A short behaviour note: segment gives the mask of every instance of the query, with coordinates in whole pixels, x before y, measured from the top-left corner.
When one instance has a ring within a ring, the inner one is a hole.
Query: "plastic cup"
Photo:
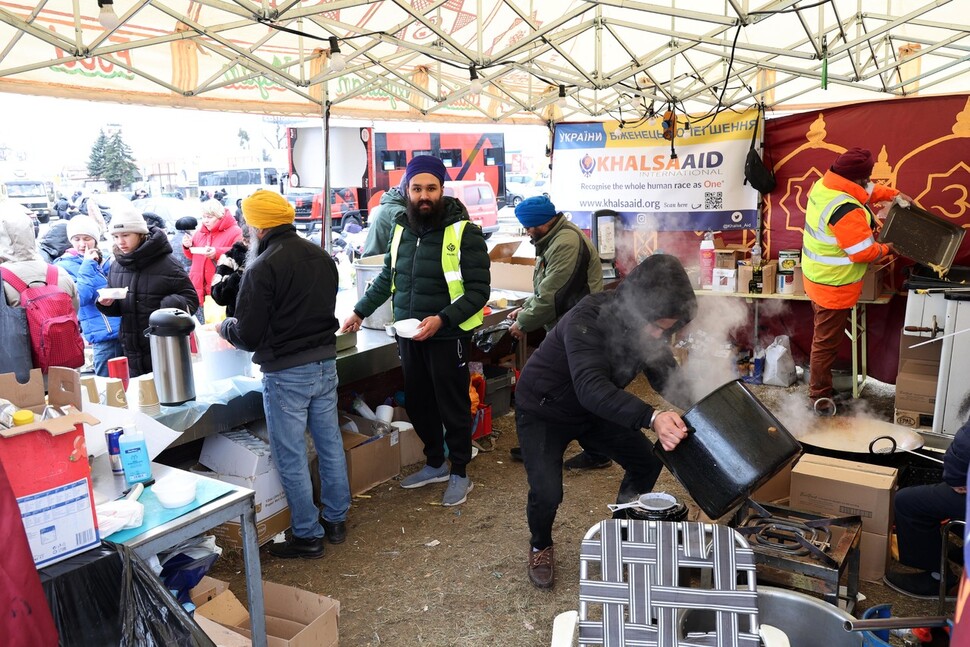
[[[394,411],[392,406],[386,405],[379,405],[376,409],[376,414],[378,419],[388,424],[392,423],[393,415]]]

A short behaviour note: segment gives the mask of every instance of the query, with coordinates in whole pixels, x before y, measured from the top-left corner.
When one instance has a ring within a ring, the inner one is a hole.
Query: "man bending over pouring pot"
[[[657,410],[624,389],[641,371],[657,391],[663,392],[677,366],[668,342],[671,334],[687,324],[696,314],[697,306],[691,282],[677,258],[660,254],[648,257],[629,274],[616,290],[589,295],[564,315],[525,365],[516,388],[516,424],[530,490],[526,507],[531,536],[527,567],[530,580],[537,588],[552,588],[554,581],[553,523],[563,496],[562,476],[564,448],[573,440],[579,440],[584,448],[615,460],[626,471],[616,500],[622,504],[652,490],[662,467],[642,429],[653,429],[665,450],[672,451],[687,434],[687,426],[676,412]]]
[[[941,526],[947,520],[964,520],[966,515],[968,465],[970,461],[970,420],[967,420],[956,433],[944,456],[943,481],[936,484],[902,488],[896,494],[893,505],[899,553],[899,563],[891,565],[884,578],[886,584],[897,591],[913,597],[934,599],[938,596],[941,578],[946,578],[946,590],[954,588],[960,579],[947,567],[945,573],[940,573],[941,557]],[[899,564],[916,570],[900,569]]]
[[[874,232],[879,227],[869,205],[896,200],[903,206],[909,206],[908,198],[894,189],[873,183],[870,178],[874,163],[872,152],[861,148],[852,148],[838,157],[824,176],[814,184],[808,195],[801,260],[806,294],[811,301],[814,314],[814,333],[811,347],[809,398],[819,412],[820,407],[830,407],[843,396],[833,391],[832,368],[844,335],[843,329],[851,311],[861,297],[863,278],[869,263],[880,260],[892,252],[892,246],[874,241]]]

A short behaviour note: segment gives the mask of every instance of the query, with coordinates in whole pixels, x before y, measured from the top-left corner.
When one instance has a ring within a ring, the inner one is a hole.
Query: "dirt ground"
[[[355,499],[348,520],[348,540],[340,546],[329,546],[323,560],[280,560],[261,552],[263,579],[331,596],[340,601],[340,643],[342,647],[481,646],[523,647],[549,644],[554,615],[578,607],[578,544],[588,528],[611,515],[606,506],[614,500],[622,474],[619,467],[564,475],[565,495],[554,530],[557,566],[556,585],[552,591],[540,591],[530,586],[525,569],[529,537],[524,513],[527,491],[524,467],[509,459],[509,449],[517,444],[512,413],[494,421],[495,450],[479,454],[468,469],[475,486],[466,504],[455,509],[438,506],[444,483],[417,490],[403,490],[394,479]],[[874,604],[893,603],[893,616],[935,616],[937,603],[908,599],[879,584],[862,582],[864,598],[856,614]],[[876,416],[890,421],[893,410],[893,386],[870,383],[862,394]],[[212,575],[230,580],[232,590],[245,600],[241,558],[229,554],[218,561]],[[758,386],[752,388],[769,409],[804,395],[805,385],[788,389]],[[698,512],[679,483],[665,469],[655,490],[667,490],[690,505],[695,519]],[[629,389],[650,403],[661,402],[644,380],[635,381]]]

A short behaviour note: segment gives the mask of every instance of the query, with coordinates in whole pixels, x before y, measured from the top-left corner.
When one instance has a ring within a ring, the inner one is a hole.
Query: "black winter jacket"
[[[129,292],[124,299],[115,300],[111,306],[96,305],[103,314],[121,317],[120,340],[129,363],[129,371],[132,377],[153,371],[149,339],[143,333],[148,327],[151,313],[161,308],[178,308],[193,315],[199,306],[197,294],[186,272],[172,254],[172,248],[164,231],[150,226],[148,237],[139,247],[124,255],[115,247],[115,259],[110,268],[108,276],[108,288],[128,287]]]
[[[970,464],[970,418],[958,430],[944,456],[943,479],[948,485],[955,487],[965,487],[967,483],[968,462]]]
[[[679,262],[671,256],[655,255],[644,260],[616,289],[587,296],[563,316],[525,365],[516,387],[516,407],[518,411],[550,421],[574,425],[600,418],[631,429],[649,427],[654,408],[623,389],[641,372],[658,392],[675,400],[675,395],[664,393],[677,366],[667,339],[655,339],[644,333],[645,324],[670,317],[678,321],[671,332],[690,322],[696,311],[696,300],[691,283]],[[682,406],[687,403],[673,401]]]
[[[335,314],[338,274],[335,262],[322,248],[300,237],[293,225],[281,225],[270,230],[259,243],[258,256],[243,273],[235,308],[235,317],[226,319],[221,325],[220,334],[237,348],[254,352],[253,361],[261,366],[262,372],[272,372],[336,357],[335,334],[339,327]]]
[[[441,265],[441,249],[445,228],[459,221],[468,219],[467,211],[459,200],[444,196],[445,215],[442,226],[419,235],[410,226],[403,210],[396,215],[395,223],[402,225],[404,229],[398,251],[394,279],[393,312],[396,321],[412,318],[420,320],[433,315],[440,315],[444,324],[435,335],[435,339],[452,339],[471,335],[472,331],[461,330],[459,325],[484,307],[490,295],[490,261],[481,228],[469,221],[461,237],[460,264],[465,293],[452,304]],[[391,255],[389,251],[385,256],[384,268],[355,306],[354,312],[363,318],[369,316],[391,296]]]

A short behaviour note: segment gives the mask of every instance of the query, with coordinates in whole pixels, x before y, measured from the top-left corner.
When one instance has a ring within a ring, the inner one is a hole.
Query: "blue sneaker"
[[[466,501],[467,495],[473,488],[473,484],[468,477],[462,477],[455,475],[451,475],[442,500],[442,505],[447,507],[460,505]]]
[[[417,488],[434,483],[445,482],[449,480],[450,468],[447,463],[444,463],[437,468],[433,468],[426,464],[421,470],[404,478],[400,483],[401,487],[408,489]]]

